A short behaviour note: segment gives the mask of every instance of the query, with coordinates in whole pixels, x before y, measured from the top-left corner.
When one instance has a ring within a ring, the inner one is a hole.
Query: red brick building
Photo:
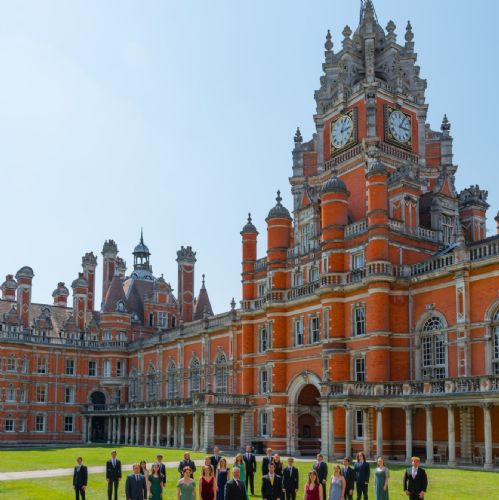
[[[250,218],[242,230],[242,306],[214,316],[204,282],[196,300],[194,286],[195,254],[190,247],[179,250],[177,297],[168,282],[153,275],[149,251],[142,238],[134,251],[134,266],[130,276],[113,240],[105,242],[102,252],[103,302],[98,312],[94,300],[97,260],[93,253],[84,254],[80,276],[72,282],[73,305],[68,308],[69,289],[61,282],[53,293],[54,305],[31,303],[32,269],[26,266],[4,280],[0,305],[0,439],[3,443],[100,441],[135,444],[158,444],[205,449],[216,443],[232,449],[254,441],[291,454],[321,451],[331,458],[364,449],[367,455],[405,459],[417,452],[428,462],[479,463],[490,469],[499,453],[499,236],[485,238],[487,192],[475,185],[456,193],[450,124],[445,116],[438,131],[427,124],[426,81],[419,76],[411,24],[407,23],[402,43],[398,43],[393,21],[381,28],[370,0],[365,0],[356,32],[346,26],[337,49],[328,31],[320,87],[316,92],[315,134],[307,143],[296,130],[291,182],[293,212],[282,206],[280,193],[267,218],[265,257],[257,258],[258,232]]]

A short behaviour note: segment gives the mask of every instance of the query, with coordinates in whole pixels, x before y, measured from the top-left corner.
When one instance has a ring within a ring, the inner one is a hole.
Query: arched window
[[[17,367],[17,362],[15,356],[12,354],[8,356],[7,363],[7,371],[11,372],[15,372]]]
[[[426,320],[422,328],[421,342],[422,370],[422,379],[429,379],[445,378],[446,374],[447,362],[445,334],[442,332],[444,325],[441,319],[437,315]]]
[[[493,341],[492,350],[492,373],[499,374],[499,308],[494,315],[493,319],[492,332],[492,343]]]
[[[199,393],[200,389],[200,363],[198,357],[193,357],[190,363],[189,386],[190,391],[190,395],[197,393]]]
[[[6,390],[6,402],[15,402],[16,400],[16,388],[12,384],[8,386]]]
[[[176,398],[178,394],[177,375],[176,367],[175,363],[172,359],[168,365],[167,380],[167,398],[170,399]]]
[[[147,383],[148,391],[148,400],[152,400],[156,399],[156,371],[153,365],[150,365],[148,373]]]
[[[226,355],[222,352],[217,355],[215,366],[215,389],[217,393],[227,393],[228,380],[227,361]]]
[[[137,399],[138,387],[137,373],[135,369],[130,373],[129,388],[129,399],[130,401],[134,401]]]

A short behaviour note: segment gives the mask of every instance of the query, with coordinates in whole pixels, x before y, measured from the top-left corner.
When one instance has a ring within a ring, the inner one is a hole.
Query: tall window
[[[310,342],[312,343],[316,343],[320,341],[320,320],[319,316],[315,316],[311,318],[310,323]]]
[[[259,422],[260,432],[261,436],[270,436],[271,432],[271,415],[269,410],[262,410],[260,413],[260,417]]]
[[[45,420],[46,420],[44,415],[36,415],[35,418],[35,432],[45,432]]]
[[[47,359],[44,357],[41,357],[37,358],[37,373],[40,374],[46,374],[47,372]]]
[[[116,373],[118,377],[122,377],[124,376],[125,368],[125,362],[121,360],[118,360],[116,363]]]
[[[442,214],[442,226],[443,244],[451,244],[454,240],[454,217],[446,214]]]
[[[364,335],[366,333],[365,328],[365,305],[356,306],[353,310],[353,330],[354,336]]]
[[[363,356],[359,356],[354,359],[354,380],[358,382],[364,382],[365,380],[365,359]]]
[[[104,360],[103,365],[103,376],[106,377],[111,377],[111,361],[109,360]]]
[[[445,328],[439,317],[430,317],[424,324],[422,330],[421,342],[422,358],[422,377],[426,379],[445,378],[446,374],[446,357],[445,334],[441,331]]]
[[[315,267],[310,268],[309,275],[309,282],[315,282],[319,280],[319,272],[318,268],[314,266]]]
[[[64,419],[64,432],[73,432],[74,430],[74,417],[72,416],[65,416]]]
[[[228,383],[228,378],[227,359],[225,354],[221,352],[217,356],[215,363],[215,387],[217,393],[227,393]]]
[[[97,376],[97,366],[96,361],[88,361],[88,376],[94,377]]]
[[[21,363],[21,372],[23,373],[27,373],[28,369],[28,363],[27,356],[23,356]]]
[[[25,403],[27,399],[26,394],[26,388],[25,386],[21,386],[19,390],[19,401],[23,403]]]
[[[175,361],[171,360],[168,366],[167,377],[167,398],[170,399],[176,398],[178,394],[177,379],[177,375]]]
[[[200,363],[198,357],[193,357],[190,363],[189,383],[190,393],[192,395],[200,392]]]
[[[329,314],[330,310],[327,308],[323,310],[323,334],[324,338],[328,338],[329,336]]]
[[[114,403],[119,404],[121,401],[121,389],[119,388],[115,388],[113,391],[113,399]]]
[[[263,297],[265,296],[267,292],[266,285],[265,281],[263,281],[258,283],[258,297]]]
[[[295,287],[297,287],[303,285],[303,274],[299,271],[295,273],[293,278],[294,286]]]
[[[314,231],[313,223],[307,223],[301,225],[300,232],[300,253],[305,254],[309,252],[311,248],[311,241],[313,237],[313,229]]]
[[[16,400],[16,388],[12,384],[8,386],[6,392],[6,402],[15,402]]]
[[[492,372],[495,374],[499,374],[499,309],[495,314],[493,318],[493,322],[496,323],[492,326],[493,340],[492,364]]]
[[[364,435],[364,411],[362,410],[357,410],[354,412],[355,424],[355,435],[356,439],[362,439]]]
[[[152,400],[156,399],[156,372],[153,366],[150,366],[148,373],[148,380],[147,384],[148,388],[148,400]]]
[[[75,392],[74,387],[65,387],[65,403],[74,403],[75,401]]]
[[[304,344],[303,319],[299,318],[294,321],[294,336],[295,344],[296,346],[300,346]]]
[[[7,371],[11,372],[15,372],[17,363],[15,358],[14,355],[10,355],[7,360]]]
[[[12,415],[8,415],[8,416],[5,420],[5,431],[8,432],[14,432],[15,430],[15,421]]]
[[[361,252],[357,252],[352,254],[351,261],[351,269],[354,270],[362,269],[363,268],[365,264],[364,257],[364,253],[362,250]]]
[[[138,387],[137,373],[134,369],[130,374],[129,389],[129,397],[130,401],[135,401],[137,397]]]
[[[46,403],[47,401],[47,387],[44,385],[38,385],[36,388],[36,402],[41,403]]]
[[[25,432],[26,430],[26,419],[24,418],[20,418],[18,422],[18,431],[21,432]]]
[[[266,394],[271,392],[271,382],[270,380],[271,376],[270,372],[270,368],[266,367],[260,369],[260,374],[259,372],[260,378],[260,391],[262,394]]]
[[[167,328],[168,324],[168,317],[167,312],[161,311],[159,311],[158,314],[158,323],[159,327],[163,328]]]
[[[74,359],[66,359],[65,364],[65,374],[68,375],[74,375],[75,373],[75,363]]]
[[[259,329],[259,334],[258,338],[259,342],[259,352],[262,353],[266,352],[270,347],[269,336],[269,331],[266,324]]]

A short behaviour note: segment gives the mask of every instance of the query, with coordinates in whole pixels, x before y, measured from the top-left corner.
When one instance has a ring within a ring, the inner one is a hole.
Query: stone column
[[[453,405],[449,405],[447,409],[448,409],[448,465],[452,467],[456,466],[456,449],[455,444],[456,446],[455,437],[455,414],[454,412],[455,408]]]
[[[154,426],[155,420],[154,416],[151,416],[150,419],[150,433],[149,444],[150,446],[154,446]]]
[[[298,424],[297,409],[295,405],[288,405],[286,410],[287,412],[287,419],[288,453],[291,455],[295,455],[297,451],[298,447],[297,436],[297,428]]]
[[[230,423],[229,427],[230,437],[229,445],[231,450],[235,450],[235,415],[231,413],[230,418]]]
[[[160,445],[161,430],[161,426],[162,422],[161,415],[158,415],[156,419],[156,446],[159,447]]]
[[[88,428],[87,423],[87,419],[89,419],[85,416],[82,416],[81,422],[82,436],[82,442],[85,443],[86,443],[88,439],[87,436]]]
[[[483,405],[484,429],[485,458],[484,469],[492,469],[493,465],[493,461],[492,452],[493,452],[492,445],[491,414],[491,409],[492,405],[489,403]]]
[[[324,457],[327,462],[330,459],[328,453],[329,448],[329,444],[328,439],[330,434],[329,423],[328,409],[327,402],[321,402],[321,453]]]
[[[178,448],[178,418],[176,414],[173,418],[173,446],[174,448]]]
[[[200,437],[199,443],[199,447],[202,448],[204,444],[204,415],[200,413],[199,417]]]
[[[140,445],[141,427],[141,423],[142,417],[138,416],[136,418],[136,445]]]
[[[92,441],[92,417],[91,415],[88,419],[87,437],[88,443],[91,443]]]
[[[426,450],[427,452],[426,465],[432,465],[434,462],[434,449],[433,436],[432,413],[432,406],[430,405],[425,406],[426,416]]]
[[[406,464],[410,464],[413,453],[412,448],[412,442],[413,438],[412,433],[412,419],[413,415],[412,411],[412,407],[405,407],[405,426],[406,432],[405,430],[406,452]]]
[[[145,416],[144,419],[145,419],[144,428],[144,440],[143,442],[144,446],[148,446],[149,430],[149,416]]]
[[[329,407],[328,411],[329,429],[329,442],[328,455],[330,460],[334,459],[335,438],[334,423],[334,407]]]
[[[363,451],[367,459],[370,455],[371,451],[371,447],[370,443],[371,439],[370,432],[370,413],[369,408],[365,408],[361,411],[363,411]]]
[[[131,417],[130,418],[130,439],[129,443],[133,446],[135,444],[134,440],[135,436],[135,417],[133,416]]]
[[[376,410],[376,450],[377,456],[383,456],[383,428],[382,411],[382,407],[377,407]]]
[[[166,447],[171,447],[171,417],[172,416],[168,415],[166,417],[166,436],[167,442]]]
[[[352,411],[351,407],[347,406],[345,408],[345,456],[350,456],[351,454],[352,448],[351,444],[352,432],[351,426],[352,422]]]
[[[128,415],[125,419],[125,433],[124,444],[127,445],[129,444],[129,418]]]
[[[115,445],[117,442],[117,434],[118,418],[116,417],[112,417],[113,422],[113,426],[112,441]]]
[[[107,443],[110,444],[111,442],[111,417],[107,417],[106,419],[107,425]]]
[[[119,444],[120,444],[121,440],[121,418],[119,415],[117,418],[117,436],[116,443]]]
[[[204,412],[204,432],[203,451],[208,452],[213,448],[214,444],[214,412],[213,408],[206,408]]]
[[[193,419],[192,432],[192,447],[193,451],[197,451],[199,447],[199,439],[198,414],[194,413],[192,419]]]
[[[184,449],[185,445],[185,416],[183,415],[181,416],[180,417],[180,448],[183,449]]]

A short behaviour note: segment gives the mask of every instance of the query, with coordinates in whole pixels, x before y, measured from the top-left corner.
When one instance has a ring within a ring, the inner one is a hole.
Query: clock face
[[[333,148],[338,149],[342,148],[349,142],[353,134],[354,130],[354,125],[352,120],[350,116],[344,115],[335,122],[332,127],[331,134],[331,144]]]
[[[397,110],[395,110],[390,113],[388,121],[388,127],[391,134],[396,141],[406,144],[410,140],[411,136],[411,120],[409,116]]]

